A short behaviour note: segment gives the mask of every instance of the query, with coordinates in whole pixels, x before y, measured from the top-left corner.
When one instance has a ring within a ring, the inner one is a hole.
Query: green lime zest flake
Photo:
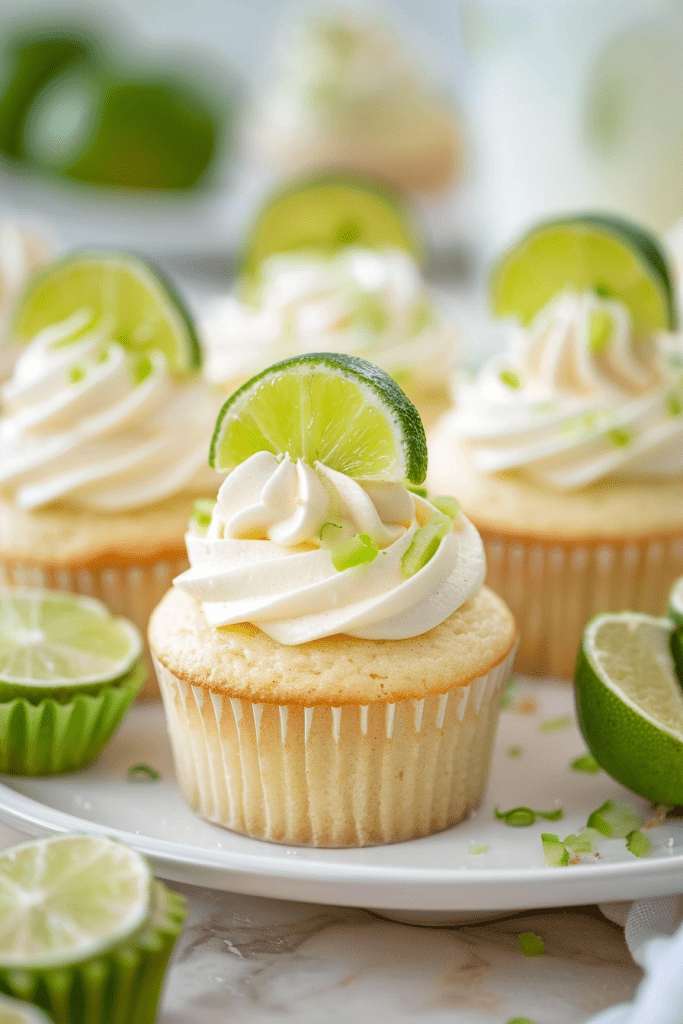
[[[649,839],[640,829],[635,829],[626,836],[626,847],[635,857],[645,857],[651,850],[651,844]]]
[[[128,770],[127,775],[128,781],[159,781],[162,775],[155,769],[149,765],[144,763],[132,765]]]
[[[526,807],[519,807],[513,808],[507,811],[502,811],[496,806],[494,810],[495,817],[499,820],[504,820],[506,824],[515,827],[524,827],[534,824],[537,819],[541,819],[553,821],[561,820],[563,816],[563,811],[560,807],[552,811],[542,811],[536,810]]]
[[[358,565],[374,561],[379,551],[378,545],[368,534],[356,534],[352,537],[339,543],[330,549],[332,563],[335,569],[340,572]]]
[[[607,349],[612,338],[614,325],[612,316],[604,310],[592,310],[589,317],[588,343],[591,353],[598,355]]]
[[[153,367],[152,361],[146,356],[141,356],[136,362],[133,369],[133,375],[135,383],[138,384],[145,380],[152,371]]]
[[[554,867],[568,866],[569,862],[569,855],[564,843],[559,838],[556,834],[542,833],[541,838],[543,848],[544,858],[547,866]]]
[[[673,416],[679,416],[683,414],[683,396],[682,396],[676,392],[672,392],[665,398],[665,408],[668,415]]]
[[[109,349],[105,346],[101,347],[96,354],[95,359],[97,363],[101,364],[107,361],[110,354]]]
[[[545,946],[541,937],[533,932],[521,932],[518,937],[520,948],[526,957],[533,957],[541,955],[545,953]]]
[[[478,845],[473,843],[469,845],[468,850],[468,854],[473,855],[480,855],[488,852],[489,848],[487,845]]]
[[[522,757],[523,752],[521,746],[511,746],[507,748],[506,754],[511,758],[517,759]]]
[[[409,484],[405,486],[410,492],[415,494],[421,497],[426,499],[428,495],[428,490],[424,487]]]
[[[85,378],[86,374],[85,368],[80,365],[73,365],[66,371],[67,382],[72,385],[80,383]]]
[[[610,838],[626,838],[629,834],[641,826],[641,818],[632,806],[623,802],[609,799],[589,816],[587,823],[589,827],[594,828],[604,836]]]
[[[570,767],[572,771],[590,774],[597,774],[602,770],[601,767],[592,755],[587,754],[578,757],[570,762]]]
[[[410,545],[404,553],[401,560],[401,568],[404,578],[408,579],[426,565],[436,552],[443,538],[451,532],[453,525],[452,520],[438,512],[434,517],[416,530]]]
[[[535,1024],[534,1021],[527,1017],[514,1017],[507,1021],[506,1024]]]
[[[540,733],[551,733],[561,731],[571,727],[573,723],[573,719],[571,715],[563,715],[557,717],[545,720],[540,723],[538,728]]]
[[[513,677],[507,681],[501,700],[501,709],[508,709],[516,699],[519,686],[518,681]]]
[[[331,521],[323,524],[320,531],[319,536],[320,540],[325,544],[334,545],[338,540],[339,535],[336,531],[344,529],[342,525]]]
[[[562,840],[565,846],[574,853],[594,853],[596,844],[604,839],[603,835],[595,829],[591,827],[585,827],[580,830],[578,834],[570,834]]]
[[[513,390],[518,390],[522,388],[522,379],[519,373],[512,368],[504,368],[499,373],[499,378],[502,383]]]
[[[453,521],[457,518],[460,512],[460,504],[455,497],[447,495],[439,495],[430,499],[430,503],[444,515]]]
[[[609,441],[616,447],[628,447],[632,442],[633,438],[631,433],[625,429],[617,427],[607,431],[606,436]]]
[[[207,498],[196,499],[193,505],[193,513],[190,522],[190,526],[195,528],[200,532],[205,532],[208,528],[211,522],[212,515],[217,499]]]

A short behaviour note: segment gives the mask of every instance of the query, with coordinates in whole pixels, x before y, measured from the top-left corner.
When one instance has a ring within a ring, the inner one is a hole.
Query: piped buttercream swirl
[[[8,327],[14,305],[19,295],[31,276],[52,255],[53,247],[39,231],[10,221],[1,221],[0,226],[0,381],[10,376],[14,365],[21,352],[22,348],[9,337]]]
[[[576,489],[608,477],[668,476],[683,474],[683,348],[676,336],[660,336],[647,341],[634,340],[629,312],[623,304],[588,293],[563,293],[551,301],[538,315],[528,330],[514,333],[508,352],[487,362],[472,382],[463,382],[458,389],[456,409],[449,415],[449,429],[470,447],[476,467],[483,472],[520,471],[559,491]]]
[[[432,557],[413,575],[405,578],[400,564],[418,529],[440,513],[432,504],[397,483],[359,482],[323,465],[277,458],[269,452],[258,452],[233,470],[221,486],[206,535],[191,530],[186,537],[190,568],[173,582],[199,600],[209,626],[251,622],[280,643],[291,645],[341,633],[369,639],[400,639],[419,635],[437,626],[480,589],[485,573],[485,557],[477,530],[460,514]],[[374,560],[339,571],[334,567],[330,547],[361,533],[378,549]]]
[[[0,492],[10,493],[19,508],[34,509],[60,500],[103,513],[143,507],[183,491],[199,492],[215,488],[219,476],[207,466],[207,440],[215,421],[218,403],[203,383],[175,381],[161,352],[133,353],[114,340],[105,324],[88,327],[88,313],[83,310],[39,334],[22,352],[11,379],[2,388],[3,415],[0,419]]]

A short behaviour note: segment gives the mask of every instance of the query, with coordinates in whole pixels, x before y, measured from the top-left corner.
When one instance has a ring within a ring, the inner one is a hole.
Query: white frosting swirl
[[[62,500],[93,510],[110,512],[146,506],[182,491],[214,490],[219,476],[207,466],[207,443],[219,406],[204,384],[175,382],[161,353],[133,354],[112,338],[105,325],[88,329],[88,313],[80,310],[67,320],[41,332],[24,350],[2,392],[4,414],[0,420],[0,491],[10,492],[19,508],[32,509]]]
[[[378,251],[348,247],[328,260],[308,253],[276,255],[263,261],[255,301],[249,304],[232,295],[218,300],[208,309],[201,326],[206,352],[206,375],[211,382],[234,384],[253,375],[263,366],[293,354],[327,350],[357,354],[372,359],[408,387],[441,389],[449,372],[454,352],[454,335],[426,287],[416,264],[407,253],[397,249]]]
[[[486,572],[483,547],[476,529],[460,514],[430,560],[408,579],[402,574],[401,561],[419,527],[440,514],[432,505],[397,483],[360,483],[317,462],[314,467],[260,451],[233,470],[222,484],[206,536],[191,531],[186,538],[191,568],[173,582],[200,600],[207,622],[213,626],[250,622],[281,643],[291,645],[341,633],[369,639],[400,639],[419,635],[437,626],[480,589]],[[380,548],[374,560],[338,572],[333,565],[329,545],[359,534],[366,534]]]
[[[13,344],[8,336],[8,326],[13,307],[19,295],[31,276],[51,255],[53,248],[37,230],[8,221],[0,222],[0,380],[8,377],[23,347],[17,344]]]
[[[648,341],[634,340],[628,310],[619,302],[605,300],[592,293],[561,293],[538,314],[527,332],[517,331],[508,352],[486,363],[472,383],[463,383],[457,394],[458,407],[450,415],[450,428],[470,446],[476,467],[485,472],[520,470],[554,489],[573,490],[608,477],[666,477],[683,474],[683,348],[676,336],[662,336]]]

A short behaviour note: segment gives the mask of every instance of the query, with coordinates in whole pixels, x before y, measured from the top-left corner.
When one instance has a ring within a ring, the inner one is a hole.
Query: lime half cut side
[[[490,282],[492,307],[495,315],[517,317],[525,326],[556,295],[563,291],[594,291],[604,298],[619,300],[630,310],[635,337],[646,337],[655,332],[676,329],[677,317],[673,277],[665,254],[657,239],[640,228],[620,218],[595,214],[587,214],[541,224],[533,229],[502,257],[493,269]]]
[[[13,318],[12,332],[17,342],[28,342],[40,332],[81,312],[88,322],[105,324],[113,340],[138,353],[160,351],[165,355],[171,371],[183,376],[201,365],[200,346],[189,314],[183,302],[163,275],[144,261],[127,252],[74,252],[48,265],[32,278],[20,299]]]
[[[590,750],[600,765],[620,783],[657,804],[683,805],[683,691],[676,674],[670,645],[674,625],[669,619],[628,612],[599,615],[590,621],[584,632],[575,673],[576,698],[579,723]]]
[[[293,252],[311,251],[329,257],[348,245],[372,248],[393,247],[406,250],[420,262],[421,247],[416,237],[403,199],[384,184],[353,175],[325,173],[292,182],[273,196],[261,212],[251,230],[243,260],[243,272],[254,276],[264,259],[274,254]]]
[[[0,995],[0,1024],[53,1024],[52,1020],[45,1015],[41,1010],[29,1003],[13,999]]]
[[[268,451],[277,456],[287,454],[294,460],[301,458],[311,466],[317,461],[352,478],[421,483],[426,476],[427,450],[424,429],[418,412],[396,383],[384,371],[362,359],[336,353],[316,353],[279,362],[251,379],[229,398],[220,412],[210,451],[210,464],[218,470],[230,470],[258,451]]]
[[[27,842],[0,852],[0,967],[35,968],[78,962],[104,952],[127,939],[143,926],[149,913],[153,877],[145,857],[115,841],[104,836],[67,834]]]
[[[104,604],[92,598],[56,591],[6,588],[0,590],[0,695],[7,686],[40,689],[93,685],[112,681],[126,674],[141,656],[142,640],[137,628],[127,620],[113,618]]]

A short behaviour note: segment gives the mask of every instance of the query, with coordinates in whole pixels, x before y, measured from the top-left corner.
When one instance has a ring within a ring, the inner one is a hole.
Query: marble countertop
[[[275,1024],[293,1018],[300,1024],[354,1024],[367,1019],[379,1024],[501,1024],[522,1015],[537,1024],[580,1024],[600,1009],[631,999],[642,974],[629,955],[621,929],[604,918],[596,907],[554,909],[453,928],[431,929],[398,924],[362,910],[264,899],[172,884],[187,897],[188,917],[168,974],[158,1024]],[[520,952],[518,934],[529,930],[544,938],[545,954],[530,959]],[[18,832],[0,824],[0,849],[24,839]]]

